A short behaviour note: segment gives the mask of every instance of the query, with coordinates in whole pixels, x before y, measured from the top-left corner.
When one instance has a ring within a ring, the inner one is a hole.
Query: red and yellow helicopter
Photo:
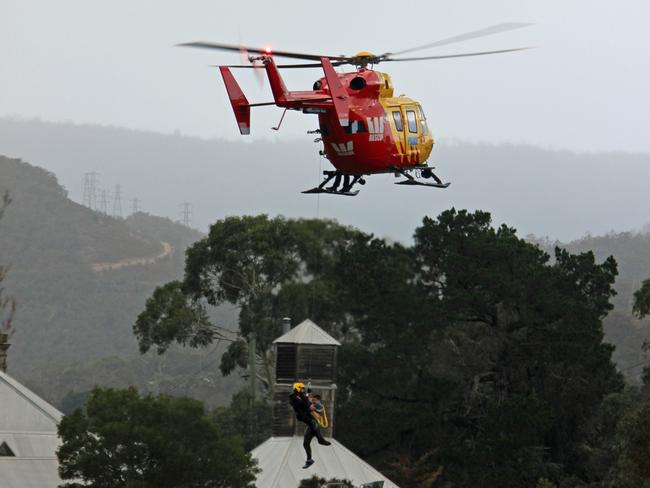
[[[397,52],[377,55],[364,51],[352,56],[334,56],[252,48],[236,45],[202,42],[183,43],[179,46],[240,52],[246,56],[251,65],[225,65],[219,66],[241,135],[250,134],[250,107],[274,105],[285,109],[277,129],[281,123],[287,110],[297,110],[307,114],[318,114],[320,128],[309,133],[321,134],[316,141],[324,143],[321,152],[336,169],[324,171],[324,181],[318,186],[302,193],[324,193],[353,196],[359,192],[353,189],[356,184],[365,184],[364,176],[381,173],[392,173],[406,178],[396,184],[445,188],[450,185],[442,181],[427,164],[434,142],[423,110],[418,102],[403,95],[395,96],[392,81],[387,73],[371,69],[378,63],[446,59],[513,52],[529,48],[519,48],[434,56],[396,57],[408,53],[503,32],[531,25],[524,23],[505,23]],[[273,96],[274,102],[250,103],[232,74],[231,68],[262,68],[266,70]],[[279,70],[321,67],[325,75],[314,83],[312,91],[288,91]],[[274,56],[312,61],[305,64],[275,64]],[[334,66],[351,65],[356,67],[356,72],[336,73]]]

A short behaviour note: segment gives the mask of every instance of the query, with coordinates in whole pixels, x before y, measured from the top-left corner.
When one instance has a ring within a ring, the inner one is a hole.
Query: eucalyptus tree
[[[336,249],[347,246],[360,232],[327,220],[294,220],[261,216],[229,217],[213,224],[208,235],[187,250],[184,280],[172,282],[157,288],[133,327],[142,353],[154,347],[162,354],[174,342],[199,348],[218,340],[226,340],[230,343],[221,360],[221,371],[225,375],[248,366],[249,336],[255,335],[255,353],[260,366],[258,376],[268,394],[272,395],[272,375],[274,364],[272,341],[281,334],[282,317],[287,316],[299,320],[309,317],[319,320],[324,327],[342,329],[345,317],[333,303],[336,295],[331,283],[322,278],[333,264]],[[208,307],[234,303],[239,309],[239,328],[235,336],[209,320]]]
[[[61,479],[69,481],[59,486],[63,488],[93,487],[98,488],[128,487],[139,488],[254,488],[257,469],[251,457],[237,440],[226,436],[205,412],[202,404],[194,399],[164,396],[140,396],[134,388],[123,390],[95,388],[90,394],[83,409],[79,408],[63,418],[58,427],[61,444],[57,451]]]
[[[489,213],[451,210],[443,212],[435,219],[426,217],[415,231],[414,245],[407,247],[377,239],[359,240],[339,253],[338,271],[341,306],[349,312],[359,340],[347,342],[341,350],[341,405],[337,423],[339,438],[407,486],[416,487],[433,478],[462,486],[535,486],[540,478],[558,481],[585,474],[580,455],[583,429],[607,395],[621,391],[624,383],[611,360],[613,347],[603,342],[602,320],[610,309],[617,263],[611,257],[598,264],[591,252],[574,255],[557,248],[553,260],[541,249],[516,236],[516,230],[507,226],[493,227]],[[408,480],[400,477],[406,472],[411,473]]]

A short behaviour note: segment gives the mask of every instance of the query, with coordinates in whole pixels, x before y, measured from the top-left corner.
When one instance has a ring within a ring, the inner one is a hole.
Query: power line
[[[650,363],[650,360],[646,360],[646,361],[641,362],[628,367],[620,370],[622,372],[641,366],[645,365]]]

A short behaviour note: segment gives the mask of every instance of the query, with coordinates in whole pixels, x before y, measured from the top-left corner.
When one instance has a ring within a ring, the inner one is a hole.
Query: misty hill
[[[0,194],[8,190],[13,200],[0,224],[0,261],[11,266],[6,286],[17,302],[16,329],[9,355],[10,372],[57,404],[70,391],[84,392],[97,383],[118,385],[135,384],[147,389],[178,392],[179,387],[213,403],[227,399],[238,379],[222,380],[217,372],[219,351],[173,351],[169,357],[140,356],[131,327],[155,286],[182,276],[185,247],[201,237],[199,232],[169,220],[140,212],[125,219],[113,218],[72,202],[53,174],[18,160],[0,157]],[[189,375],[198,370],[209,376],[212,384],[189,381]],[[232,314],[224,313],[218,318],[232,326]]]
[[[602,236],[587,236],[569,243],[553,242],[542,239],[532,239],[551,254],[555,246],[563,247],[573,253],[584,252],[592,249],[599,263],[612,254],[617,261],[619,274],[615,283],[617,294],[612,300],[614,307],[604,322],[606,339],[617,347],[612,357],[628,379],[639,382],[643,367],[650,359],[641,349],[644,340],[650,339],[650,319],[639,320],[632,316],[633,293],[640,287],[642,280],[650,278],[650,235],[646,228],[639,232],[608,233]]]
[[[182,202],[192,202],[192,224],[203,230],[212,222],[225,216],[264,213],[294,217],[325,217],[394,239],[408,241],[424,215],[434,216],[448,207],[490,210],[497,224],[504,222],[517,228],[522,235],[531,234],[569,241],[590,233],[594,235],[637,229],[648,222],[647,183],[650,179],[650,155],[617,153],[577,153],[518,145],[469,144],[442,140],[434,148],[432,160],[442,178],[453,183],[447,190],[395,187],[393,175],[373,176],[354,199],[300,194],[301,190],[312,187],[320,181],[319,170],[330,166],[316,154],[321,145],[311,142],[314,136],[305,135],[303,139],[286,139],[265,127],[253,126],[253,134],[274,134],[275,141],[240,137],[236,141],[210,140],[109,127],[0,118],[0,152],[22,158],[56,173],[74,201],[82,201],[84,172],[100,172],[100,184],[109,190],[117,183],[122,183],[125,209],[132,198],[139,198],[145,211],[178,220]],[[305,130],[315,128],[316,120],[305,118]]]
[[[10,357],[12,372],[56,402],[71,384],[80,392],[95,378],[108,384],[134,374],[136,382],[155,376],[170,389],[176,374],[191,374],[194,364],[209,364],[201,384],[190,385],[194,395],[206,399],[216,391],[208,381],[220,381],[215,361],[202,356],[183,359],[190,353],[175,351],[166,358],[139,358],[131,331],[133,320],[156,285],[182,275],[182,248],[200,237],[172,221],[180,219],[182,202],[192,202],[192,224],[203,229],[225,215],[269,213],[297,217],[330,217],[364,230],[407,242],[424,215],[434,216],[448,207],[489,210],[497,224],[504,222],[518,228],[520,233],[561,238],[572,251],[593,248],[601,259],[612,253],[619,263],[616,308],[607,320],[607,338],[618,346],[615,357],[623,370],[645,359],[639,349],[650,328],[630,317],[631,292],[649,272],[650,253],[643,233],[607,233],[641,227],[648,221],[646,182],[650,179],[650,156],[619,153],[583,154],[513,145],[441,143],[433,153],[443,176],[454,184],[446,191],[394,186],[392,176],[374,176],[355,199],[303,195],[298,192],[319,182],[319,168],[327,165],[315,155],[318,145],[301,141],[247,143],[201,139],[89,125],[62,124],[0,118],[0,152],[23,157],[55,173],[69,191],[71,201],[52,173],[4,158],[0,167],[0,187],[11,186],[15,201],[0,228],[0,258],[13,264],[9,284],[20,303],[17,331]],[[128,210],[130,198],[138,197],[146,211],[171,217],[171,221],[141,212],[123,220],[108,217],[73,203],[82,201],[84,172],[100,171],[100,185],[109,189],[119,182],[123,189],[123,207]],[[92,271],[92,263],[160,255],[163,242],[172,243],[173,256],[146,267],[130,267],[98,274]],[[234,386],[229,378],[216,390],[225,391]],[[223,319],[234,325],[234,310]],[[633,377],[641,371],[633,367],[625,372]],[[583,237],[590,231],[603,237]]]

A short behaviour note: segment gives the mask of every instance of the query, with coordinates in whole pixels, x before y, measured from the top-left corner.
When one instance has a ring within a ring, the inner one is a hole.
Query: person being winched
[[[315,461],[312,459],[311,442],[314,437],[318,438],[318,443],[327,446],[332,444],[323,437],[318,423],[312,415],[312,411],[314,407],[308,395],[309,391],[305,392],[305,385],[302,383],[294,383],[293,387],[293,391],[289,398],[290,403],[294,410],[297,420],[306,424],[303,446],[306,453],[307,459],[303,469],[310,467]]]

